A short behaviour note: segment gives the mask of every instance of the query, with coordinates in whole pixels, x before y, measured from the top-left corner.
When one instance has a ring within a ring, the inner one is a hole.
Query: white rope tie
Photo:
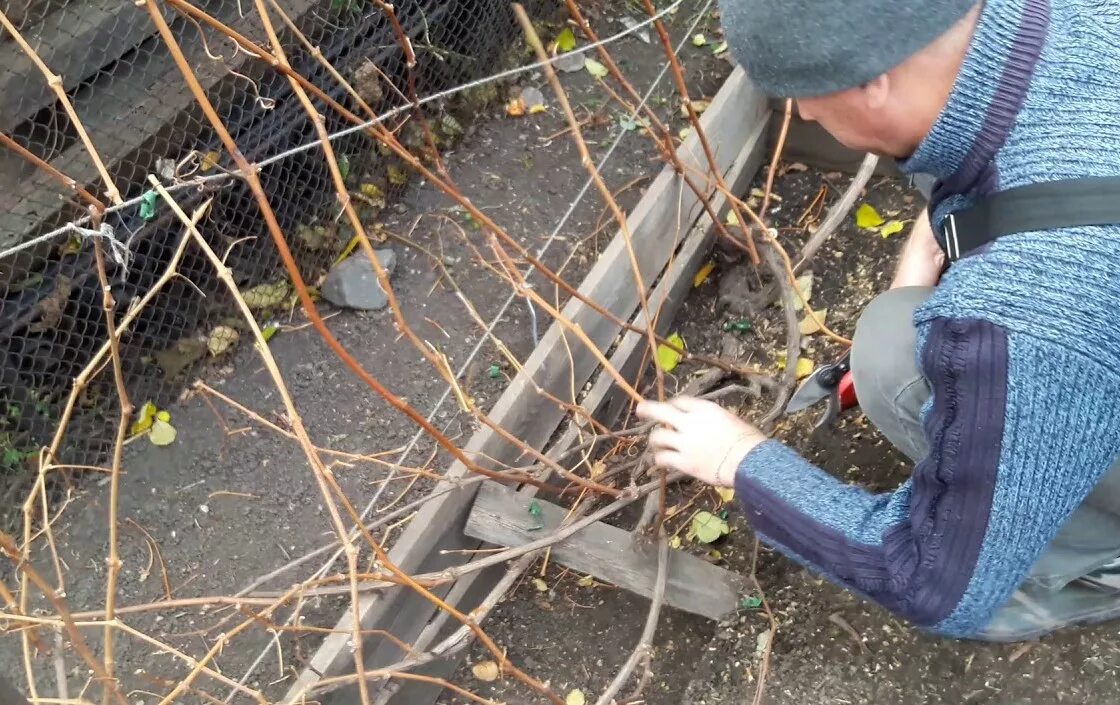
[[[96,230],[85,228],[69,222],[65,227],[65,231],[78,237],[83,240],[98,240],[107,245],[109,258],[121,268],[121,277],[125,279],[132,261],[133,254],[127,244],[118,239],[114,228],[106,222],[102,222],[100,228]]]

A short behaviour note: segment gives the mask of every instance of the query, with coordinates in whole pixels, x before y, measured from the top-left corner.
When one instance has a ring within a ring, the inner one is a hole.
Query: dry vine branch
[[[658,566],[650,608],[639,642],[622,668],[610,685],[596,702],[596,705],[611,705],[614,698],[630,678],[638,665],[644,662],[648,672],[650,653],[652,649],[652,643],[664,601],[667,583],[669,556],[669,545],[663,533],[658,539],[657,545],[658,557]],[[634,692],[635,696],[640,694],[643,684],[647,679],[643,676],[638,687]]]
[[[628,257],[641,310],[646,322],[646,334],[650,351],[656,351],[657,345],[654,329],[655,319],[650,313],[647,289],[637,259],[627,217],[622,211],[592,160],[578,120],[574,114],[566,93],[557,76],[556,71],[548,59],[547,53],[523,6],[515,2],[513,8],[528,42],[535,52],[539,61],[544,63],[545,74],[560,104],[569,125],[573,139],[579,154],[581,163],[588,172],[600,194],[610,209],[619,226]],[[664,376],[661,367],[654,365],[659,400],[664,400]]]
[[[823,244],[846,218],[876,169],[879,157],[869,153],[864,158],[857,172],[841,197],[830,209],[817,231],[811,236],[802,249],[799,260],[793,268],[793,275],[798,275],[803,271]]]
[[[115,322],[115,303],[111,292],[100,241],[94,241],[93,246],[98,277],[102,290],[102,304],[116,390],[119,404],[120,416],[112,453],[108,523],[109,527],[109,554],[107,560],[107,572],[105,605],[104,656],[105,670],[110,678],[114,678],[114,631],[110,623],[114,620],[117,594],[117,582],[121,567],[119,552],[119,527],[118,514],[120,490],[121,463],[124,443],[132,413],[132,406],[125,383]],[[107,705],[115,688],[110,689],[109,684],[103,684],[103,704]]]

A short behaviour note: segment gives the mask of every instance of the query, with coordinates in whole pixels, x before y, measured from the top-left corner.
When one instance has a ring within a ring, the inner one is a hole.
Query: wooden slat
[[[55,11],[33,27],[23,30],[24,36],[51,70],[62,77],[63,85],[68,92],[102,67],[126,53],[145,38],[157,32],[144,8],[119,0],[96,0],[92,2],[72,3]],[[5,69],[0,74],[0,129],[6,132],[44,107],[54,102],[54,96],[38,70],[15,42],[6,42],[0,46],[0,65]]]
[[[155,52],[138,54],[127,78],[114,75],[79,92],[73,98],[76,109],[100,154],[109,164],[110,173],[118,173],[121,163],[168,128],[196,102],[168,51],[161,45]],[[0,151],[0,247],[18,242],[24,233],[62,208],[65,201],[57,197],[58,187],[50,176],[38,170],[32,170],[15,155]],[[246,74],[260,62],[241,53],[229,58],[228,63],[210,60],[199,51],[192,65],[203,89],[210,91],[224,81],[245,90],[243,79],[231,77],[229,67]],[[50,161],[52,165],[81,184],[93,184],[94,191],[101,191],[98,175],[83,146],[78,142]],[[262,31],[257,13],[250,12],[240,19],[234,2],[217,13],[235,30],[250,37],[257,37]],[[195,29],[165,9],[164,14],[191,56],[200,48]],[[297,21],[318,4],[318,0],[289,0],[284,8]],[[152,24],[146,9],[125,2],[132,19]],[[221,46],[228,55],[232,50],[227,43]]]
[[[715,230],[706,212],[700,218],[677,252],[666,272],[650,294],[651,309],[661,312],[658,328],[662,334],[671,325],[692,284],[694,275],[709,254]],[[613,378],[604,371],[599,371],[590,389],[581,400],[581,405],[602,423],[613,425],[629,399],[615,384]],[[725,175],[733,191],[742,193],[757,172],[767,151],[763,140],[766,124],[765,119],[745,141],[741,152]],[[628,330],[610,356],[611,365],[629,379],[636,379],[646,346],[645,335]],[[472,573],[459,580],[444,599],[467,610],[482,601],[493,586],[494,572]],[[420,705],[435,702],[441,689],[437,686],[414,681],[401,684],[392,701],[393,705]],[[425,628],[415,644],[418,649],[424,649],[445,637],[459,625],[450,621],[445,612],[439,612]],[[452,677],[466,652],[461,652],[457,656],[429,664],[416,672],[444,679]],[[566,429],[548,451],[549,456],[556,457],[579,441],[581,431],[570,420]],[[711,199],[712,207],[721,221],[729,210],[723,195],[717,195]],[[526,502],[536,495],[536,488],[527,486],[518,493]],[[637,326],[644,326],[645,317],[641,313],[631,322]],[[348,695],[347,691],[339,693],[338,703],[346,703]],[[469,549],[484,548],[482,542],[470,542]],[[456,599],[458,593],[465,595],[461,600]]]
[[[657,570],[657,561],[650,542],[641,540],[629,532],[602,522],[597,522],[552,547],[550,559],[564,566],[648,598],[652,596]],[[746,586],[744,578],[683,551],[672,551],[665,597],[668,606],[712,619],[719,619],[734,611]],[[465,529],[468,535],[499,546],[517,547],[531,542],[543,535],[534,529],[535,521],[528,511],[530,502],[516,493],[493,483],[486,483],[480,488]],[[542,532],[546,533],[560,526],[568,513],[566,509],[538,499],[534,501],[541,510]]]
[[[572,386],[580,389],[599,365],[593,355],[571,339],[571,358],[562,340],[562,328],[555,324],[550,327],[520,373],[492,409],[489,416],[527,444],[543,448],[563,420],[563,412],[536,392],[533,384],[563,397]],[[648,286],[664,270],[665,263],[703,210],[697,199],[670,167],[660,173],[628,219],[641,272]],[[390,551],[396,565],[409,572],[425,571],[463,562],[463,555],[454,552],[476,546],[478,542],[461,534],[475,491],[471,488],[438,497],[424,507]],[[769,114],[765,101],[741,70],[735,70],[702,118],[705,130],[717,150],[719,169],[725,173],[741,152],[744,143]],[[620,235],[611,242],[581,286],[579,291],[625,320],[631,318],[639,306],[623,239]],[[364,597],[359,607],[365,629],[375,624],[410,642],[431,619],[434,610],[427,608],[428,619],[414,622],[392,618],[420,598],[406,591],[396,590]],[[289,699],[325,675],[338,674],[349,666],[352,658],[347,646],[349,623],[340,621],[340,633],[329,635],[289,692]],[[579,301],[570,301],[563,313],[580,327],[600,349],[608,349],[621,332],[619,327]],[[512,463],[521,453],[486,428],[472,436],[465,450],[473,457],[490,457]],[[708,168],[695,134],[677,152],[684,163],[705,172]],[[368,664],[385,663],[400,656],[391,649],[375,649]],[[456,463],[446,473],[451,483],[469,471]]]

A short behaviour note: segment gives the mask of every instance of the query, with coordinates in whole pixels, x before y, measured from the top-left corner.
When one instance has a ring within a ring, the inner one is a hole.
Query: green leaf
[[[142,196],[139,210],[139,214],[142,219],[149,221],[155,217],[156,211],[156,206],[159,196],[157,192],[153,190],[148,190]]]
[[[585,70],[593,76],[593,77],[601,79],[606,77],[609,73],[607,68],[601,63],[589,57],[585,59]]]
[[[714,55],[718,56],[723,54],[727,52],[729,48],[727,41],[724,41],[719,44],[713,47],[712,51]]]
[[[683,356],[683,352],[679,351],[675,348],[685,349],[686,345],[684,340],[678,333],[674,333],[666,340],[670,345],[662,344],[659,345],[657,351],[657,365],[666,373],[671,372],[679,363]]]
[[[875,230],[884,224],[884,220],[875,208],[869,204],[864,203],[857,209],[856,216],[856,224],[860,229],[869,230]]]
[[[280,329],[280,324],[273,322],[266,325],[262,330],[262,336],[265,342],[270,341]]]
[[[905,225],[902,221],[896,220],[891,220],[883,225],[879,230],[880,234],[884,239],[901,232],[905,229]]]
[[[700,511],[693,517],[690,528],[691,532],[699,542],[709,544],[714,542],[731,531],[727,521],[707,511]]]
[[[649,128],[650,124],[647,118],[640,118],[636,119],[632,116],[628,114],[621,114],[619,117],[619,123],[622,128],[628,131],[633,131],[640,127],[645,128]]]
[[[349,156],[343,153],[337,155],[337,161],[340,173],[343,180],[347,178],[350,173],[351,166]]]
[[[558,49],[563,52],[568,52],[573,50],[576,46],[576,38],[571,27],[567,27],[556,37],[556,44]]]

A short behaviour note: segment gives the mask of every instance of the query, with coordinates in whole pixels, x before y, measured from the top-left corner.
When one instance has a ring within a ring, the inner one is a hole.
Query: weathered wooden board
[[[97,149],[106,160],[110,173],[127,180],[137,178],[131,169],[122,166],[145,145],[152,147],[151,160],[160,155],[159,136],[171,133],[172,143],[181,143],[189,131],[200,129],[202,123],[182,119],[195,103],[170,55],[162,45],[156,51],[136,53],[125,81],[116,74],[104,76],[73,94],[73,104]],[[0,152],[0,246],[13,244],[38,223],[49,220],[66,202],[56,196],[58,187],[50,176],[26,164],[18,157],[5,151]],[[199,49],[196,29],[165,7],[164,14],[189,56],[196,57],[192,67],[203,88],[210,91],[223,82],[244,91],[244,80],[232,76],[226,63],[210,60]],[[81,184],[91,184],[95,192],[103,191],[95,168],[81,143],[74,143],[50,161],[52,165]],[[218,15],[239,32],[250,37],[259,37],[263,31],[255,11],[239,18],[236,3],[222,8]],[[127,2],[114,12],[130,26],[142,22],[155,30],[146,8]],[[287,12],[297,20],[318,5],[318,0],[290,0],[286,5]],[[258,61],[242,53],[231,58],[232,67],[243,73],[255,73]],[[28,79],[43,84],[41,76],[35,75]],[[144,164],[134,166],[142,171]]]
[[[569,337],[571,356],[563,342],[563,329],[554,323],[518,375],[490,412],[490,417],[527,444],[543,448],[564,418],[560,409],[535,391],[535,385],[562,397],[573,387],[580,389],[599,366],[594,356]],[[627,219],[645,285],[651,285],[703,210],[699,201],[672,169],[665,168]],[[400,568],[412,572],[432,570],[464,561],[463,555],[454,551],[475,547],[479,543],[461,534],[474,493],[474,487],[443,495],[425,506],[394,546],[390,555]],[[765,101],[740,69],[733,73],[703,116],[705,131],[716,149],[720,172],[726,172],[741,152],[744,142],[769,115]],[[631,319],[639,305],[623,238],[617,235],[580,287],[581,293],[624,319]],[[414,620],[408,605],[422,600],[406,591],[396,590],[365,597],[359,607],[365,629],[375,624],[410,642],[423,630],[435,611],[425,605],[426,619]],[[349,625],[340,623],[341,632],[329,636],[289,692],[289,699],[323,676],[345,671],[353,658],[347,646]],[[622,330],[581,302],[572,300],[564,308],[565,317],[578,324],[599,349],[608,349]],[[502,462],[515,462],[521,452],[485,428],[470,439],[465,450],[474,457],[492,457]],[[704,173],[708,168],[695,134],[677,152],[684,163]],[[371,649],[368,665],[385,664],[401,656],[395,647]],[[456,463],[446,474],[453,481],[470,471]],[[418,702],[410,698],[398,702]]]
[[[710,252],[715,230],[706,212],[693,227],[660,280],[649,296],[651,309],[661,312],[658,328],[662,334],[671,325],[692,283],[694,275]],[[619,389],[609,374],[599,370],[593,384],[581,401],[582,407],[606,425],[612,425],[624,409],[629,398]],[[766,124],[764,119],[745,141],[741,152],[724,176],[734,192],[743,192],[758,170],[766,153],[764,139]],[[610,356],[611,365],[630,380],[638,378],[646,344],[644,334],[627,331]],[[474,607],[485,598],[493,584],[492,573],[472,573],[459,580],[445,598],[451,604]],[[439,695],[440,687],[418,682],[402,683],[391,703],[403,705],[417,705],[434,702]],[[425,649],[445,637],[460,625],[451,622],[445,612],[439,612],[425,628],[415,643],[416,649]],[[444,679],[452,677],[465,653],[430,664],[416,672]],[[570,420],[566,429],[547,452],[554,458],[578,442],[580,432]],[[724,196],[718,195],[711,199],[711,206],[721,221],[728,210]],[[536,496],[536,488],[527,485],[517,493],[526,501]],[[639,313],[632,323],[637,326],[644,326],[645,316]],[[482,548],[482,542],[472,542],[470,548]],[[386,705],[387,701],[376,701],[373,705]],[[339,703],[346,703],[346,697],[339,697]]]
[[[143,7],[118,0],[94,0],[93,2],[71,3],[56,10],[22,33],[50,69],[62,78],[64,88],[69,91],[107,64],[128,53],[145,38],[157,32]],[[0,73],[0,130],[8,132],[16,125],[55,100],[54,95],[39,71],[14,40],[0,44],[0,64],[5,70]]]
[[[827,171],[840,171],[853,174],[859,169],[865,154],[848,148],[841,144],[817,123],[804,120],[795,114],[792,119],[783,153],[783,160],[788,163],[799,162]],[[881,158],[874,173],[884,176],[897,176],[901,174],[893,160]],[[776,118],[771,124],[768,140],[771,146],[775,145],[779,135],[782,121]],[[779,104],[776,108],[778,115],[784,109]]]
[[[597,522],[552,547],[550,559],[565,566],[645,597],[652,597],[658,566],[652,542],[644,541],[627,531],[602,522]],[[535,541],[542,535],[562,525],[568,513],[567,509],[542,500],[532,500],[541,508],[540,521],[544,530],[535,530],[536,523],[528,511],[530,500],[497,484],[485,483],[479,491],[465,528],[467,535],[499,546],[516,547]],[[683,551],[671,551],[665,596],[666,605],[711,619],[719,619],[734,611],[746,586],[745,578]]]

